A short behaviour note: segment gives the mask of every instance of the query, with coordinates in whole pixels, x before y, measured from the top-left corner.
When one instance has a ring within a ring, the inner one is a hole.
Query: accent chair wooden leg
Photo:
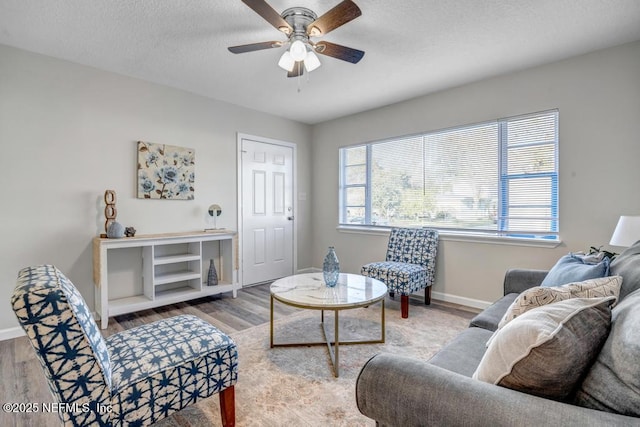
[[[404,318],[408,318],[409,306],[409,296],[407,295],[401,295],[401,317]]]
[[[425,288],[425,305],[430,305],[431,303],[431,286],[429,286]]]
[[[219,393],[220,406],[221,420],[224,427],[235,427],[235,395],[234,386],[230,386]]]

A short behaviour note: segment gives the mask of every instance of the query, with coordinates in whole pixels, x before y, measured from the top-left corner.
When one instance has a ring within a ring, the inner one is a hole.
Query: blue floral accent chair
[[[238,356],[235,343],[218,329],[194,316],[184,315],[162,320],[111,335],[105,341],[84,300],[71,281],[51,264],[21,269],[12,298],[13,309],[36,352],[42,366],[55,401],[65,404],[67,410],[58,412],[64,424],[71,426],[143,426],[152,424],[169,415],[214,394],[219,394],[222,425],[235,426],[235,402],[234,385],[237,381]]]
[[[364,265],[361,269],[361,274],[384,282],[387,286],[391,297],[397,293],[401,294],[401,318],[408,318],[409,302],[409,295],[425,288],[425,304],[430,304],[431,298],[431,287],[435,280],[436,260],[439,236],[437,230],[425,228],[391,228],[385,262],[375,262]]]

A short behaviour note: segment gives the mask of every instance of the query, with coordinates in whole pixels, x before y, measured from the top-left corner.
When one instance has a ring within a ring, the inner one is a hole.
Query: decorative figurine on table
[[[124,236],[124,229],[120,230],[122,226],[118,223],[115,227],[111,225],[116,222],[117,213],[116,204],[116,192],[113,190],[106,190],[104,196],[105,206],[104,213],[106,218],[104,228],[105,226],[105,233],[100,235],[100,237],[116,238]],[[122,235],[119,233],[122,232]]]
[[[205,228],[204,232],[209,231],[214,231],[218,230],[216,222],[217,218],[217,217],[221,215],[222,211],[221,207],[217,204],[213,204],[211,205],[210,205],[207,212],[210,218],[212,218],[214,227],[212,228]]]

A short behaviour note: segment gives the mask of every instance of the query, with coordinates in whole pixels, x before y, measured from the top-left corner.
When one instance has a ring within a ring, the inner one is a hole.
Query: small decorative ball
[[[133,227],[126,227],[125,230],[125,236],[128,237],[134,237],[136,232],[136,229]]]
[[[110,224],[107,229],[107,237],[110,238],[123,238],[125,235],[125,228],[119,223],[115,221],[111,223]]]

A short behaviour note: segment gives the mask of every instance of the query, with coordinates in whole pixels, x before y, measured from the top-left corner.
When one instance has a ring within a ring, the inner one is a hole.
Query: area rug
[[[386,342],[382,344],[342,345],[339,350],[340,376],[335,379],[326,346],[282,347],[270,349],[269,340],[269,323],[231,334],[238,347],[239,359],[239,379],[236,385],[236,421],[238,426],[374,426],[374,422],[359,413],[355,400],[355,381],[361,368],[369,358],[381,352],[410,356],[427,360],[468,325],[471,314],[448,311],[432,307],[412,307],[409,319],[401,319],[398,310],[386,309]],[[275,342],[321,341],[320,311],[307,310],[276,320],[274,327]],[[380,334],[380,305],[366,308],[342,311],[340,315],[340,340],[378,339]],[[220,423],[218,399],[212,398],[184,410],[157,424],[163,426],[212,426]],[[325,320],[329,331],[333,331],[333,312],[325,312]]]

